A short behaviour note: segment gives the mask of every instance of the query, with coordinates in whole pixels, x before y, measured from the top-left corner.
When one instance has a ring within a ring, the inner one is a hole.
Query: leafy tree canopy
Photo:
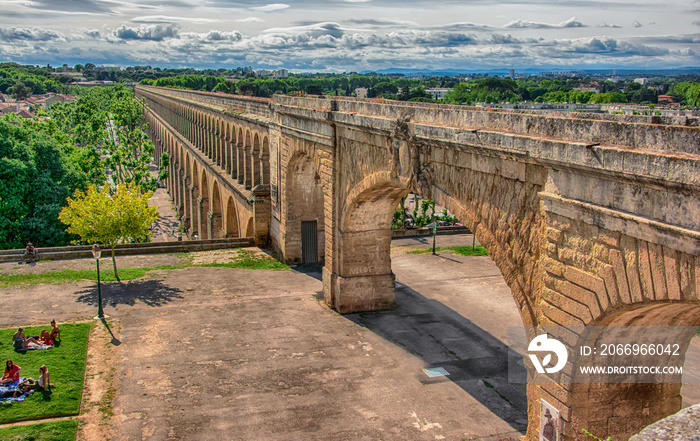
[[[114,249],[115,245],[135,240],[142,240],[151,235],[149,228],[159,215],[156,207],[148,207],[147,203],[153,193],[149,191],[144,193],[138,185],[133,182],[126,184],[119,184],[113,194],[106,185],[99,191],[95,185],[89,187],[86,193],[78,190],[72,198],[68,198],[68,205],[62,209],[58,218],[68,226],[68,232],[79,236],[83,242],[92,243],[101,243],[111,248],[115,275],[118,279]]]

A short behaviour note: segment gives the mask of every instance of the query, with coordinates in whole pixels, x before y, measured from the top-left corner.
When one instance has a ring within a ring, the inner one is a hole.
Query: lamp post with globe
[[[99,261],[101,254],[101,249],[98,244],[94,244],[92,248],[92,254],[96,261],[97,269],[97,276],[98,298],[98,314],[96,319],[103,320],[105,318],[102,307],[102,301],[100,281]]]

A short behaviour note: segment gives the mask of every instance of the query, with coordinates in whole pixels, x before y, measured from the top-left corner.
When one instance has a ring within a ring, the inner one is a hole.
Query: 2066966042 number
[[[675,356],[680,355],[680,346],[677,344],[631,344],[601,344],[600,348],[601,350],[600,355],[604,356],[639,355],[645,356],[648,355],[662,355]]]

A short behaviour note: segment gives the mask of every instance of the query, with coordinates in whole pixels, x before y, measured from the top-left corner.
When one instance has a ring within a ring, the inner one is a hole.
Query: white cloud
[[[163,15],[153,15],[151,16],[145,16],[132,18],[131,21],[137,23],[155,24],[160,23],[186,22],[197,23],[210,23],[222,21],[217,19],[190,17],[169,16]]]
[[[106,0],[0,0],[0,50],[5,60],[31,64],[91,63],[124,65],[143,64],[184,67],[277,66],[302,70],[373,70],[391,67],[480,69],[493,67],[568,66],[594,66],[598,63],[620,66],[669,67],[700,65],[698,19],[688,13],[688,0],[670,0],[662,5],[648,0],[603,2],[598,0],[504,0],[507,6],[494,13],[492,0],[451,1],[438,3],[421,0],[392,1],[388,0],[315,2],[310,0],[298,0],[275,3],[271,0],[206,0],[146,0],[136,3]],[[652,17],[656,22],[654,36],[648,36]],[[579,17],[560,22],[545,17],[572,17]],[[620,28],[620,17],[628,17]],[[25,27],[16,27],[16,23],[26,23]]]
[[[540,29],[563,28],[575,28],[586,27],[586,25],[576,20],[575,17],[570,18],[570,19],[557,24],[552,24],[528,21],[520,20],[515,20],[503,26],[505,28],[519,28]]]
[[[255,7],[251,7],[250,9],[263,12],[269,12],[281,10],[286,9],[290,7],[290,5],[286,4],[276,3],[274,4],[269,4],[262,6]]]
[[[167,39],[178,38],[179,26],[175,24],[171,24],[166,26],[158,24],[159,25],[141,25],[136,28],[131,28],[124,25],[112,31],[112,36],[122,40],[140,40],[161,41]]]

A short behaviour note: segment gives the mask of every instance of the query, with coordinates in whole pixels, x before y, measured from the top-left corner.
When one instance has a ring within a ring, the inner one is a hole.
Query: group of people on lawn
[[[31,348],[30,344],[39,345],[49,345],[53,346],[57,339],[60,338],[60,331],[56,324],[55,320],[51,320],[51,331],[42,330],[40,336],[34,336],[26,337],[23,331],[24,328],[20,326],[17,332],[13,336],[13,345],[16,350],[25,350]]]
[[[39,369],[39,379],[27,378],[20,382],[20,367],[8,358],[5,368],[4,373],[0,381],[0,386],[15,386],[0,392],[0,398],[9,398],[24,394],[31,390],[40,389],[50,391],[50,374],[48,368],[43,364]],[[31,344],[35,344],[54,345],[56,341],[60,340],[60,330],[56,325],[55,320],[51,320],[51,331],[42,330],[40,336],[25,337],[22,326],[18,330],[13,336],[13,343],[16,350],[29,349]]]

